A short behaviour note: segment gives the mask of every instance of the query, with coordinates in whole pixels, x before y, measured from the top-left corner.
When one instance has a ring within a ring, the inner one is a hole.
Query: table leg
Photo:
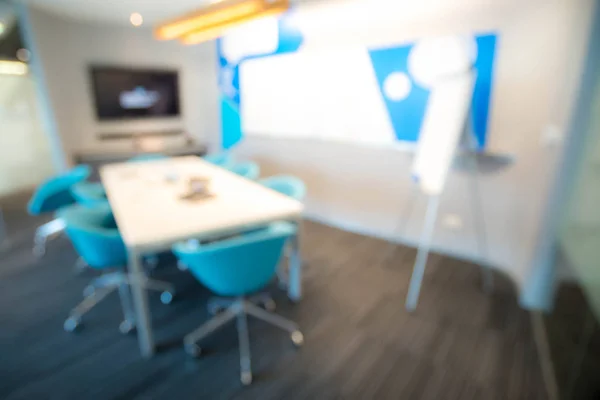
[[[289,263],[288,290],[288,296],[292,301],[297,302],[301,300],[302,294],[302,261],[300,251],[301,221],[297,221],[297,225],[298,229],[297,234],[292,237],[291,240]]]
[[[154,354],[154,344],[152,335],[151,318],[149,310],[147,294],[142,284],[145,278],[141,263],[141,257],[130,249],[129,254],[129,271],[131,278],[130,284],[132,290],[135,313],[135,319],[139,345],[142,356],[149,357]]]

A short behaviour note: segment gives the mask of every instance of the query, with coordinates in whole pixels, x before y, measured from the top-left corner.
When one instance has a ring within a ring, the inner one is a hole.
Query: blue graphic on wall
[[[412,88],[406,97],[403,97],[402,101],[397,101],[384,94],[384,81],[392,74],[397,73],[408,74],[408,58],[412,46],[404,46],[400,47],[370,50],[369,53],[371,60],[379,86],[380,91],[383,98],[397,139],[403,141],[415,142],[418,138],[421,125],[424,116],[429,94],[428,90],[412,82]]]
[[[410,55],[417,45],[410,44],[393,47],[369,49],[368,52],[380,93],[396,139],[403,142],[417,142],[427,106],[430,90],[426,84],[411,73]],[[222,38],[217,40],[217,49],[219,57],[219,85],[221,93],[221,111],[222,145],[225,149],[230,148],[243,139],[242,125],[240,117],[240,100],[239,67],[245,60],[268,57],[274,55],[297,52],[304,41],[301,32],[289,25],[289,19],[284,16],[277,21],[277,44],[268,52],[241,57],[233,60],[226,57]],[[471,107],[473,128],[479,147],[483,148],[486,142],[496,40],[496,36],[492,34],[474,36],[475,51],[476,55],[472,61],[477,73]]]

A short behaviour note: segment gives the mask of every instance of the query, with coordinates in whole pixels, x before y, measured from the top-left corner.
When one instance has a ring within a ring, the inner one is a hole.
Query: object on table
[[[210,179],[205,177],[192,177],[188,179],[186,191],[181,195],[179,199],[186,200],[196,201],[211,198],[214,196],[210,191]]]

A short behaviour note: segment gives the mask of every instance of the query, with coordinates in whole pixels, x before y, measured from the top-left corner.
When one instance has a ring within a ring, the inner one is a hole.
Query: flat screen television
[[[178,80],[178,71],[143,69],[134,69],[128,68],[92,66],[90,69],[92,89],[94,98],[96,115],[99,120],[114,120],[136,118],[174,117],[180,115],[180,106]]]

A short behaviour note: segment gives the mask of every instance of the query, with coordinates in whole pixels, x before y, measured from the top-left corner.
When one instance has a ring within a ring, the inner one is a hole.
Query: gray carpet
[[[391,244],[307,221],[302,249],[305,261],[305,298],[299,305],[290,304],[283,293],[273,288],[279,313],[298,322],[305,335],[305,347],[296,351],[285,333],[250,319],[250,333],[255,381],[248,389],[239,384],[237,338],[234,324],[200,343],[207,352],[200,360],[190,359],[182,349],[181,338],[208,318],[204,303],[211,294],[186,273],[179,272],[171,255],[164,255],[155,277],[176,283],[178,298],[169,307],[161,304],[156,294],[150,296],[156,340],[160,345],[158,354],[149,361],[140,357],[135,336],[122,336],[117,329],[122,316],[116,294],[88,313],[84,329],[74,335],[63,332],[62,324],[70,309],[81,300],[81,292],[93,273],[74,274],[73,267],[77,257],[66,237],[51,242],[45,257],[37,261],[30,252],[33,228],[44,220],[24,214],[24,198],[17,196],[1,202],[13,240],[10,248],[1,254],[0,277],[0,399],[372,399],[546,399],[528,314],[519,308],[514,290],[507,278],[497,275],[494,295],[487,296],[480,291],[480,269],[475,265],[436,255],[431,256],[418,309],[411,315],[403,307],[415,251],[398,245],[387,259]]]

